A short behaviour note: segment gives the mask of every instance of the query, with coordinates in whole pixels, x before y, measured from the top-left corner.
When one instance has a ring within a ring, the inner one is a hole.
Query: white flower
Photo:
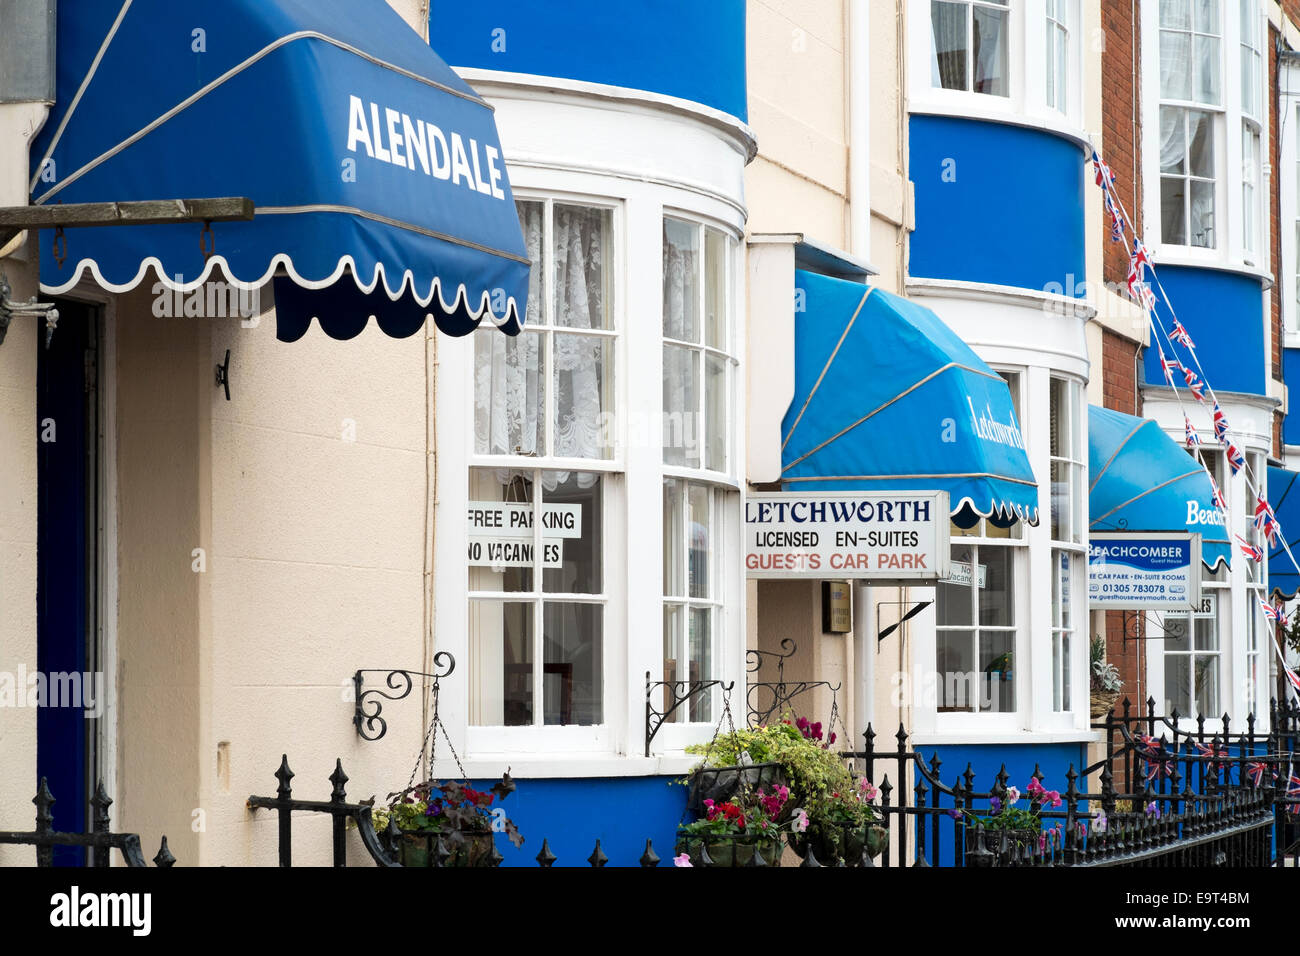
[[[809,823],[808,815],[804,809],[800,808],[794,811],[792,822],[792,830],[797,833],[802,833],[807,830]]]
[[[1008,788],[1006,792],[1006,800],[1008,805],[1016,803],[1020,798],[1021,795],[1019,790],[1014,786]]]

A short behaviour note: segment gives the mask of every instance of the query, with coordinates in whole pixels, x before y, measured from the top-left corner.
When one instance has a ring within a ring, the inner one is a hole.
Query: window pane
[[[994,712],[1007,712],[1015,710],[1015,690],[1013,654],[1014,646],[1014,634],[1006,632],[993,632],[981,631],[980,636],[980,655],[979,662],[983,691],[980,710]]]
[[[1191,245],[1212,248],[1216,246],[1215,231],[1215,184],[1211,182],[1191,181],[1190,186],[1190,223]]]
[[[937,702],[939,711],[975,711],[979,705],[980,679],[974,668],[974,633],[967,631],[938,631],[936,641]]]
[[[557,204],[554,204],[554,225],[555,324],[571,328],[590,329],[612,329],[612,291],[613,271],[612,210]]]
[[[1214,115],[1203,111],[1187,111],[1190,138],[1189,161],[1191,175],[1199,177],[1210,178],[1215,177]]]
[[[1060,704],[1060,709],[1064,712],[1072,711],[1071,678],[1071,634],[1067,632],[1061,635],[1061,664],[1060,668],[1062,689]]]
[[[705,231],[706,238],[705,277],[706,286],[705,319],[705,343],[711,347],[725,350],[728,344],[727,325],[728,321],[727,304],[727,255],[731,240],[723,233],[711,228]]]
[[[1195,649],[1200,650],[1218,650],[1217,622],[1213,619],[1195,619]]]
[[[1178,108],[1164,106],[1160,107],[1160,158],[1161,173],[1186,174],[1186,144],[1185,139],[1186,111]]]
[[[531,263],[525,325],[536,325],[542,322],[543,289],[544,275],[542,264],[544,241],[545,203],[530,201],[516,201],[525,240],[525,247]]]
[[[1221,34],[1220,9],[1219,0],[1194,0],[1193,8],[1195,13],[1194,29],[1199,32],[1215,34]]]
[[[1059,615],[1058,622],[1060,627],[1070,629],[1074,627],[1074,617],[1072,613],[1074,568],[1076,563],[1076,558],[1068,552],[1059,552],[1057,556],[1056,567],[1057,590],[1059,595]]]
[[[972,586],[975,580],[972,573],[972,565],[976,552],[970,548],[953,546],[951,553],[951,580],[939,582],[936,587],[936,613],[938,626],[970,626],[974,624]]]
[[[1192,714],[1190,687],[1191,683],[1191,658],[1186,655],[1166,655],[1164,659],[1165,707],[1164,713],[1168,714],[1176,709],[1182,715]]]
[[[546,558],[543,575],[543,590],[550,592],[596,594],[602,592],[602,476],[593,472],[542,472],[543,492],[543,545]]]
[[[967,71],[967,29],[968,9],[967,4],[935,1],[931,5],[934,62],[932,66],[932,85],[947,89],[964,90],[968,88]]]
[[[1052,668],[1053,690],[1053,711],[1062,711],[1062,673],[1063,635],[1059,633],[1054,633],[1052,641]]]
[[[1051,536],[1053,540],[1064,541],[1073,541],[1078,536],[1072,521],[1074,513],[1073,499],[1076,492],[1073,481],[1076,471],[1075,466],[1054,460],[1050,463],[1051,481]]]
[[[975,92],[1003,96],[1008,95],[1007,75],[1008,45],[1007,12],[978,7],[973,10],[973,87]]]
[[[707,443],[705,467],[713,470],[725,471],[727,466],[726,456],[728,395],[727,384],[727,359],[708,354],[705,359],[706,439]]]
[[[1190,60],[1191,39],[1188,34],[1161,30],[1160,36],[1160,94],[1163,99],[1184,100],[1192,100],[1192,72]]]
[[[590,726],[602,723],[603,652],[602,627],[603,608],[596,604],[546,602],[543,612],[543,711],[545,724]]]
[[[1175,652],[1184,652],[1190,650],[1189,625],[1189,618],[1185,615],[1167,615],[1164,619],[1163,648],[1166,653]]]
[[[613,352],[611,340],[605,337],[553,332],[554,454],[563,457],[609,459],[613,457]]]
[[[1218,105],[1220,101],[1219,58],[1220,39],[1219,38],[1195,36],[1194,45],[1197,79],[1195,98],[1199,102]]]
[[[689,522],[688,526],[689,540],[688,572],[689,598],[707,598],[711,596],[710,565],[712,539],[710,515],[710,494],[706,486],[691,484],[688,488]]]
[[[533,589],[534,545],[532,530],[533,492],[532,472],[523,473],[502,469],[472,469],[470,473],[468,513],[469,529],[469,588],[476,591],[517,592]]]
[[[480,455],[538,455],[545,453],[544,414],[544,333],[526,331],[515,337],[504,336],[495,328],[485,328],[475,334],[475,364],[474,381],[475,403],[475,451]]]
[[[666,464],[698,468],[700,461],[699,397],[700,353],[696,350],[667,344],[664,348],[664,373],[663,392],[664,418],[663,422],[664,460]]]
[[[1185,30],[1191,28],[1190,0],[1160,0],[1159,11],[1159,26]]]
[[[1198,712],[1210,716],[1217,716],[1221,714],[1219,702],[1219,677],[1217,656],[1207,656],[1195,655],[1194,689]]]
[[[475,600],[469,606],[470,662],[470,724],[476,726],[523,726],[533,724],[533,604],[526,602]]]
[[[1187,245],[1186,222],[1186,181],[1181,178],[1161,177],[1161,208],[1162,238],[1164,242],[1177,245]]]
[[[706,607],[695,607],[690,610],[689,657],[689,680],[694,681],[702,681],[712,679],[712,652],[713,630],[712,625],[714,609]],[[691,718],[698,723],[713,720],[712,693],[702,693],[691,699]]]
[[[696,343],[700,343],[699,291],[700,274],[699,249],[699,227],[694,224],[666,218],[663,225],[663,325],[665,337]]]
[[[1012,549],[1004,547],[984,546],[979,549],[979,562],[986,567],[987,583],[979,593],[979,621],[982,626],[1014,626],[1014,580],[1013,575],[1014,563]]]
[[[663,593],[669,596],[684,596],[686,588],[686,546],[684,540],[685,518],[685,482],[669,478],[664,481],[663,532]]]

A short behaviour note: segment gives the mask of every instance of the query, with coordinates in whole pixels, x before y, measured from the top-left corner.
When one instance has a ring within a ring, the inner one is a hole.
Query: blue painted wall
[[[501,835],[496,840],[499,852],[504,856],[503,866],[537,867],[536,857],[545,838],[557,859],[555,867],[576,866],[585,867],[598,838],[611,866],[637,866],[648,838],[665,866],[671,866],[677,826],[685,813],[686,787],[672,784],[679,776],[572,779],[516,779],[517,788],[501,805],[526,840],[518,850]],[[488,789],[494,781],[475,781],[474,787]]]
[[[1300,389],[1300,349],[1283,349],[1283,378],[1289,389]],[[1295,412],[1287,415],[1283,421],[1283,441],[1287,444],[1300,444],[1300,407]]]
[[[700,103],[746,120],[745,0],[568,0],[541,4],[535,0],[477,0],[473,3],[432,0],[430,16],[430,45],[452,67],[471,67],[587,81],[666,94]]]
[[[1234,391],[1262,395],[1267,394],[1268,361],[1264,346],[1263,300],[1260,281],[1252,276],[1204,268],[1158,265],[1161,284],[1197,347],[1197,354],[1209,383],[1218,391]],[[1149,346],[1145,352],[1144,378],[1148,384],[1166,385],[1160,366],[1158,349]],[[1158,303],[1157,313],[1166,330],[1172,327],[1172,318],[1162,298]]]
[[[1077,144],[1047,132],[991,122],[916,114],[910,118],[910,174],[915,186],[916,230],[911,236],[909,270],[911,276],[991,283],[1082,296],[1085,273],[1084,191],[1086,158]]]

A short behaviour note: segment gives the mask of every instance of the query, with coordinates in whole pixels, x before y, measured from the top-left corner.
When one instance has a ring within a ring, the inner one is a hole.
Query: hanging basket
[[[754,792],[761,788],[769,790],[786,783],[782,766],[778,763],[760,763],[743,766],[715,767],[700,767],[693,771],[689,779],[687,800],[689,809],[697,815],[704,815],[706,811],[704,804],[705,799],[720,803],[730,800],[743,790]]]
[[[873,859],[887,851],[889,844],[889,833],[886,828],[873,824],[862,827],[842,826],[844,827],[810,825],[804,833],[791,833],[788,838],[790,846],[801,859],[805,858],[810,847],[817,861],[824,866],[838,865],[842,861],[846,867],[862,867],[864,855]]]
[[[1111,710],[1120,697],[1120,691],[1092,691],[1090,698],[1090,715],[1093,720],[1103,719]]]
[[[446,867],[465,868],[489,868],[495,865],[493,861],[495,847],[493,832],[461,832],[458,839],[433,831],[403,831],[400,836],[397,849],[400,862],[404,867],[431,868],[438,866],[437,846],[440,836],[450,854],[442,865]]]
[[[733,835],[679,836],[675,846],[675,855],[687,854],[693,867],[741,867],[751,865],[756,851],[765,866],[780,866],[783,846],[779,836],[763,839],[738,834]],[[705,861],[703,850],[707,850],[708,861]]]

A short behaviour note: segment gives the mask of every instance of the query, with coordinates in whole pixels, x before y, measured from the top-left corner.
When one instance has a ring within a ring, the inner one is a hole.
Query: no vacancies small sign
[[[844,492],[812,494],[779,492],[750,494],[746,502],[746,571],[751,578],[852,578],[915,583],[949,576],[949,513],[947,492],[893,493]]]
[[[1199,608],[1201,600],[1201,539],[1199,534],[1177,533],[1092,533],[1089,546],[1089,606],[1093,608],[1120,609],[1191,610]]]

